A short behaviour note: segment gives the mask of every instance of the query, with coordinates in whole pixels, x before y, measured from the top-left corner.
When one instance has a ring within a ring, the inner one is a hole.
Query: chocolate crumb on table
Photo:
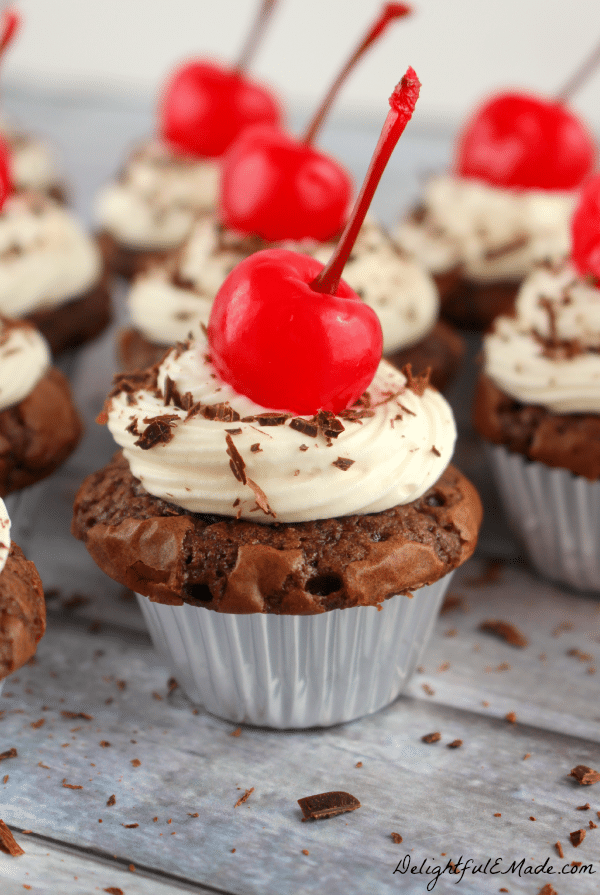
[[[502,559],[487,559],[483,572],[479,575],[472,576],[463,580],[463,584],[468,587],[477,587],[486,586],[497,583],[501,576],[503,565]]]
[[[110,886],[112,887],[108,887],[103,890],[105,892],[109,894],[107,895],[124,895],[123,890],[118,887],[114,887]]]
[[[441,732],[432,732],[432,733],[425,735],[421,737],[422,742],[429,744],[437,743],[441,738]]]
[[[570,771],[569,776],[573,777],[580,785],[591,785],[600,781],[600,773],[599,773],[591,768],[584,765],[578,765]]]
[[[357,798],[346,792],[340,791],[333,791],[297,799],[303,814],[303,820],[312,819],[322,819],[358,809],[361,805]]]
[[[442,615],[452,611],[458,610],[465,611],[464,602],[464,597],[457,593],[449,593],[444,600],[439,614]]]
[[[244,794],[240,797],[234,805],[234,808],[236,808],[247,801],[252,793],[253,793],[255,788],[251,787],[250,789],[245,790]]]
[[[392,832],[390,835],[392,840],[395,844],[401,844],[403,840],[403,838],[400,834],[396,832]]]
[[[17,748],[13,747],[1,753],[0,754],[0,762],[9,759],[18,757]]]
[[[363,765],[362,761],[359,761],[355,764],[355,768],[362,768],[363,766]]]
[[[136,768],[140,766],[141,766],[141,762],[139,759],[135,758],[130,761],[131,765]]]
[[[516,713],[513,711],[506,713],[505,720],[511,723],[516,723],[517,719]]]
[[[107,807],[115,806],[116,802],[116,797],[113,793],[108,799],[106,803]]]
[[[310,854],[308,849],[302,849],[302,854],[308,856]]]
[[[463,743],[463,739],[456,739],[447,744],[447,748],[455,749],[458,748],[462,747]]]
[[[586,835],[585,829],[580,829],[570,833],[569,836],[571,842],[574,847],[578,847],[583,841]]]
[[[501,620],[483,620],[479,626],[480,631],[494,635],[503,640],[510,645],[515,647],[524,648],[529,645],[529,641],[522,632],[511,623]]]
[[[588,802],[583,805],[579,806],[576,807],[576,810],[589,810],[591,806],[590,806],[589,802]]]
[[[564,852],[561,844],[558,840],[555,844],[555,848],[558,855],[562,860],[564,857]]]
[[[557,891],[554,888],[550,883],[546,883],[539,892],[538,895],[558,895]]]
[[[427,696],[431,696],[435,695],[435,691],[429,684],[425,683],[423,685],[422,683],[422,688],[425,693]]]
[[[18,856],[24,854],[24,851],[16,841],[12,833],[4,821],[0,819],[0,850],[12,856]]]
[[[240,737],[242,732],[242,728],[241,727],[237,727],[236,729],[232,731],[229,735],[232,737]]]

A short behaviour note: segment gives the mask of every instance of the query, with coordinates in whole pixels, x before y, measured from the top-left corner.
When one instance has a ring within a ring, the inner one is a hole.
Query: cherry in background
[[[0,21],[0,61],[2,61],[6,50],[11,43],[20,24],[20,17],[16,11],[11,8],[7,8],[3,11]],[[10,173],[10,152],[8,146],[0,138],[0,210],[12,191],[12,185]]]
[[[192,61],[177,69],[169,79],[163,91],[159,108],[159,127],[162,138],[183,154],[199,157],[220,157],[245,128],[262,123],[275,125],[280,123],[282,116],[280,105],[267,88],[247,77],[246,72],[258,44],[276,4],[276,0],[263,0],[260,10],[237,65],[227,68],[205,60]]]
[[[456,155],[456,171],[462,177],[479,179],[500,188],[554,190],[570,190],[578,188],[592,172],[596,156],[595,142],[588,128],[566,105],[576,91],[597,66],[600,59],[599,45],[557,97],[548,99],[519,92],[509,92],[492,97],[477,110],[467,124],[458,140]]]
[[[298,139],[274,127],[253,128],[247,131],[233,144],[223,160],[219,206],[222,223],[229,229],[258,236],[270,242],[311,238],[323,242],[333,239],[345,225],[353,190],[351,177],[339,163],[314,148],[313,143],[340,88],[357,63],[371,46],[378,40],[391,22],[411,13],[410,7],[401,3],[387,3],[335,80],[303,136]]]
[[[384,169],[399,138],[411,117],[419,94],[420,82],[410,67],[390,98],[390,109],[359,196],[333,256],[325,267],[313,258],[282,249],[273,249],[257,252],[240,263],[224,282],[213,303],[208,329],[211,360],[219,376],[239,393],[247,396],[264,407],[310,416],[321,409],[337,413],[354,403],[371,383],[381,358],[382,348],[381,326],[375,312],[340,278]]]
[[[572,262],[582,276],[591,276],[600,283],[600,175],[589,180],[582,192],[571,222],[572,250]]]

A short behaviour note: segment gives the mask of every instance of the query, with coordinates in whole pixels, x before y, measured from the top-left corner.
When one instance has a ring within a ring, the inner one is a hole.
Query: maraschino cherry
[[[160,103],[159,116],[161,136],[181,153],[199,157],[220,157],[234,140],[246,127],[262,123],[274,125],[280,123],[282,116],[281,109],[276,99],[265,87],[247,77],[245,73],[277,0],[263,0],[259,14],[237,65],[231,68],[200,60],[187,63],[175,71],[165,86]]]
[[[325,267],[313,258],[283,249],[269,249],[255,253],[240,263],[224,282],[214,301],[208,327],[208,338],[212,363],[220,377],[237,391],[265,407],[301,414],[314,414],[320,409],[338,412],[357,400],[373,379],[382,354],[382,329],[375,313],[340,277],[388,159],[412,114],[419,94],[420,84],[414,70],[410,67],[390,98],[390,109],[359,196],[333,256]]]
[[[596,281],[600,281],[600,175],[588,181],[581,194],[571,222],[572,252],[572,261],[575,267],[582,276],[592,276]]]
[[[6,50],[12,41],[20,24],[20,17],[16,11],[10,8],[4,10],[0,19],[0,62],[2,59]],[[8,147],[4,141],[0,139],[0,209],[2,208],[7,198],[12,191],[12,185],[10,173],[10,152]]]
[[[479,179],[500,188],[554,190],[571,190],[580,186],[592,171],[596,156],[595,142],[587,127],[566,105],[574,93],[600,61],[600,47],[598,47],[564,89],[554,98],[547,99],[518,92],[510,92],[493,97],[476,111],[459,137],[456,155],[456,171],[462,177]]]
[[[311,238],[323,242],[334,238],[344,226],[352,194],[352,180],[344,168],[332,158],[316,150],[312,144],[342,84],[371,45],[377,41],[391,22],[410,13],[410,7],[400,3],[387,3],[335,80],[303,136],[299,140],[277,128],[260,127],[248,130],[233,144],[223,160],[219,206],[222,223],[230,229],[258,236],[270,242]]]

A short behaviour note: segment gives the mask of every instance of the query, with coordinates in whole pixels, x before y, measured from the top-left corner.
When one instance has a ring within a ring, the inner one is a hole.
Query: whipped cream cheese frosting
[[[473,281],[486,282],[500,280],[522,279],[538,262],[563,260],[570,252],[570,220],[577,201],[577,193],[530,190],[510,190],[497,188],[480,181],[445,174],[432,177],[427,181],[423,200],[415,214],[401,223],[395,234],[398,244],[435,275],[460,266],[465,276]]]
[[[10,533],[11,524],[3,499],[0,499],[0,574],[4,568],[9,555],[11,542]]]
[[[415,500],[437,481],[452,456],[456,434],[452,411],[442,396],[432,388],[410,387],[404,375],[382,360],[372,384],[357,406],[318,426],[311,418],[284,414],[280,425],[274,425],[268,411],[219,380],[208,357],[208,345],[202,337],[184,350],[173,349],[158,368],[157,388],[142,388],[131,393],[126,389],[112,396],[107,407],[108,427],[123,451],[133,474],[149,493],[194,512],[211,513],[262,522],[292,522],[377,512]],[[197,407],[191,411],[165,402],[165,393],[191,398],[175,402],[189,407],[192,400]]]
[[[32,326],[26,322],[10,321],[0,317],[0,412],[20,402],[28,395],[47,372],[51,364],[49,347],[43,336]]]
[[[20,317],[39,309],[56,307],[82,294],[99,280],[102,268],[101,256],[96,244],[84,231],[72,214],[63,207],[39,194],[27,193],[10,196],[0,212],[0,312],[8,316]]]
[[[518,295],[514,317],[498,317],[494,329],[484,340],[484,370],[502,391],[525,404],[541,405],[556,413],[600,413],[600,290],[579,277],[568,261],[553,269],[547,266],[539,268],[525,281]]]
[[[51,148],[43,141],[20,131],[4,120],[0,120],[0,137],[8,143],[11,155],[11,175],[15,188],[20,191],[25,190],[36,190],[44,192],[59,185],[61,180]]]
[[[153,343],[169,345],[186,339],[191,329],[196,329],[198,322],[207,324],[213,299],[232,268],[249,254],[261,247],[254,241],[221,231],[216,218],[210,215],[197,223],[179,258],[170,266],[157,267],[139,276],[130,291],[128,301],[133,326]],[[400,253],[384,230],[369,219],[362,227],[343,275],[344,279],[377,313],[381,322],[384,340],[384,353],[389,354],[420,341],[433,327],[437,319],[439,306],[438,294],[432,278],[417,264]],[[325,264],[333,252],[334,244],[294,243],[286,242],[284,247],[312,255]]]
[[[220,165],[211,159],[198,159],[177,154],[162,142],[155,140],[144,145],[130,157],[118,181],[107,186],[98,195],[95,205],[95,217],[101,228],[107,231],[120,243],[132,248],[148,250],[175,248],[184,241],[198,217],[214,208],[217,200]]]

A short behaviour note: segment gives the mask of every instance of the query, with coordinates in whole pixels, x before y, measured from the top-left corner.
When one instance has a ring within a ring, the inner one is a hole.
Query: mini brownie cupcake
[[[109,323],[111,312],[110,294],[101,254],[94,240],[89,237],[72,214],[52,200],[37,193],[23,193],[10,196],[0,210],[0,313],[12,317],[24,318],[35,324],[47,339],[54,354],[76,347],[98,335]]]
[[[0,498],[0,693],[7,676],[25,664],[35,654],[38,642],[44,634],[46,623],[46,611],[42,584],[34,564],[26,560],[21,549],[10,539],[11,523],[4,503]]]
[[[359,201],[329,265],[281,248],[258,252],[243,260],[224,282],[213,304],[207,335],[172,349],[162,363],[141,372],[118,376],[103,416],[123,452],[84,482],[76,498],[72,530],[105,572],[136,591],[157,647],[168,655],[188,696],[229,720],[279,727],[328,725],[356,718],[388,704],[404,687],[426,643],[451,572],[473,553],[482,511],[475,488],[450,464],[456,431],[449,404],[426,382],[380,361],[382,338],[378,317],[340,277],[385,162],[415,106],[419,83],[411,69],[389,100],[392,107]]]
[[[484,362],[474,409],[474,425],[490,445],[492,465],[509,520],[522,539],[531,562],[540,573],[578,589],[600,591],[600,357],[600,290],[566,261],[560,265],[539,267],[521,287],[513,316],[497,318],[490,333],[484,337]]]
[[[472,115],[457,142],[454,171],[429,178],[423,198],[394,235],[400,245],[422,263],[435,278],[440,291],[443,317],[467,329],[485,329],[497,315],[510,312],[520,284],[536,263],[561,261],[569,252],[569,222],[576,203],[577,192],[593,170],[597,147],[589,132],[562,101],[546,100],[518,93],[506,93],[490,99]]]
[[[71,453],[79,442],[82,432],[82,425],[73,404],[67,380],[60,371],[50,365],[50,353],[46,341],[29,322],[0,318],[0,496],[6,497],[43,479],[55,470]]]
[[[120,334],[119,354],[122,370],[145,368],[160,359],[168,348],[186,339],[191,330],[197,330],[198,323],[207,325],[214,297],[228,274],[239,261],[267,245],[263,240],[239,235],[222,227],[213,214],[197,224],[184,248],[164,263],[150,268],[136,278],[128,296],[128,304],[133,326]],[[345,280],[379,316],[383,332],[385,357],[399,369],[410,362],[416,374],[430,367],[432,384],[442,390],[458,368],[464,352],[464,341],[451,327],[438,319],[439,304],[436,287],[431,277],[419,266],[396,248],[383,228],[370,219],[362,227],[344,273]],[[285,242],[285,247],[297,249],[324,262],[332,253],[333,243],[320,244],[307,240],[300,244]]]

